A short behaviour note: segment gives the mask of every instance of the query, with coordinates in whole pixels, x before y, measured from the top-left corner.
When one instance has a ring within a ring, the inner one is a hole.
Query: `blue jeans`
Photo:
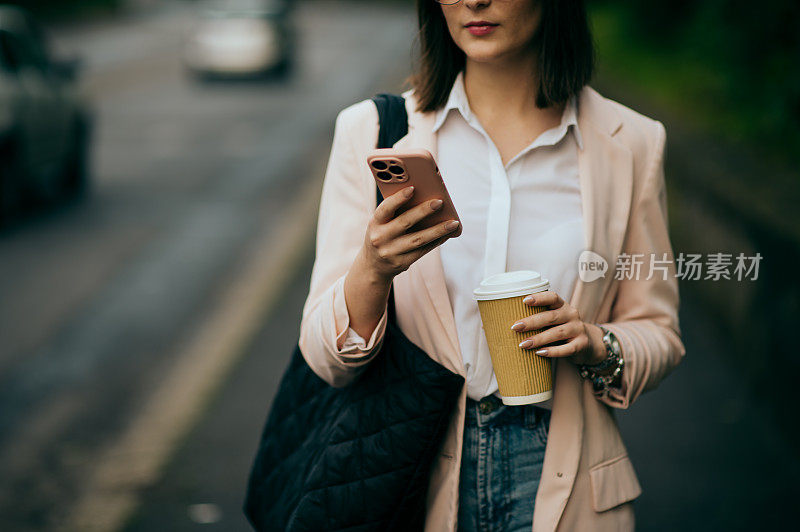
[[[490,395],[477,402],[467,397],[467,404],[459,492],[458,530],[465,532],[489,532],[512,531],[531,532],[536,492],[540,482],[551,411],[534,405],[518,406],[505,406],[497,396]]]

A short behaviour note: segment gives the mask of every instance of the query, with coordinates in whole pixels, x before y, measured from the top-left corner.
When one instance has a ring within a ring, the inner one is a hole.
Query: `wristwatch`
[[[591,380],[594,392],[605,396],[614,381],[621,375],[624,365],[624,360],[622,356],[620,343],[614,333],[602,325],[598,325],[604,334],[602,339],[605,347],[607,356],[604,360],[597,364],[591,365],[580,365],[579,372],[582,378]]]

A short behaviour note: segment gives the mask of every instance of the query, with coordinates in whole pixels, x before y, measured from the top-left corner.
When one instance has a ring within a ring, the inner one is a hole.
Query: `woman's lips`
[[[497,27],[497,24],[478,22],[480,23],[469,23],[467,26],[468,31],[473,35],[477,36],[481,36],[489,34]]]

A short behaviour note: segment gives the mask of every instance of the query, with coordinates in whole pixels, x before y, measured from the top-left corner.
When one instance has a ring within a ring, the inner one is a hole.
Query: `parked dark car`
[[[34,204],[50,204],[58,200],[79,195],[86,191],[88,184],[88,152],[90,141],[91,118],[87,102],[81,94],[76,81],[79,63],[77,59],[56,59],[51,57],[44,32],[28,12],[18,7],[0,5],[0,222],[24,206]]]
[[[262,75],[287,74],[293,62],[295,50],[295,32],[293,24],[291,3],[287,0],[213,0],[204,3],[198,12],[198,18],[187,36],[184,52],[184,63],[191,72],[202,78],[218,78],[251,77]]]

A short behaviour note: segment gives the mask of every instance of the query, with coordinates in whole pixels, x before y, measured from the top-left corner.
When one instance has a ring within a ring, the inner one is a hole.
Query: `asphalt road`
[[[306,184],[320,181],[336,111],[379,90],[398,91],[398,81],[408,69],[408,43],[414,31],[409,9],[360,3],[320,2],[299,5],[298,20],[303,38],[297,75],[286,82],[198,85],[184,76],[179,64],[180,37],[190,18],[186,7],[172,3],[117,20],[61,30],[56,36],[60,46],[81,52],[87,59],[86,88],[93,96],[99,116],[94,158],[96,188],[88,202],[29,220],[0,236],[0,512],[3,530],[53,530],[85,487],[91,466],[159,386],[187,339],[196,336],[198,324],[236,277],[253,246],[288,216],[286,210]],[[706,311],[693,299],[690,283],[682,286],[681,320],[688,357],[675,373],[617,417],[645,492],[636,502],[638,531],[785,529],[793,516],[800,462],[726,357],[729,346]],[[207,404],[197,424],[169,453],[171,458],[155,481],[137,490],[139,506],[125,528],[130,531],[249,530],[240,511],[247,473],[270,402],[294,344],[313,258],[311,240],[274,307]]]
[[[0,512],[3,530],[45,530],[57,525],[75,501],[99,452],[122,431],[139,407],[159,385],[182,344],[246,258],[254,242],[284,219],[288,206],[307,182],[321,182],[318,165],[327,158],[334,119],[339,110],[380,90],[397,90],[398,75],[409,70],[408,43],[414,34],[410,10],[342,2],[299,3],[296,15],[301,40],[297,67],[292,78],[258,83],[198,84],[184,74],[180,61],[181,39],[193,16],[189,3],[165,3],[121,18],[55,31],[57,49],[79,52],[86,60],[85,87],[93,99],[98,119],[93,158],[95,186],[89,201],[26,220],[0,236],[0,479]]]
[[[212,403],[203,419],[181,445],[158,483],[143,492],[141,508],[124,530],[128,532],[167,530],[178,532],[196,530],[236,532],[251,530],[241,509],[249,470],[269,407],[296,343],[303,304],[308,291],[308,282],[313,262],[313,245],[309,245],[295,277],[282,295],[278,308],[265,322],[264,326],[248,348],[247,353]]]

